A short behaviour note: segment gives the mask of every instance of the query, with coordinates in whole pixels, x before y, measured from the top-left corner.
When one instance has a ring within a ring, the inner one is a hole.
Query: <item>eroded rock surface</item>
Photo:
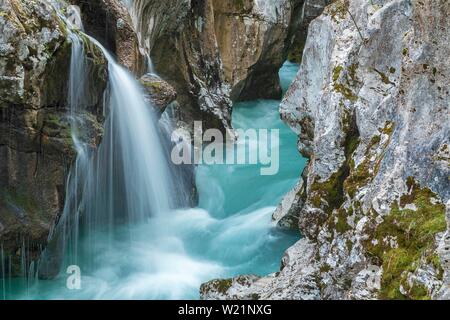
[[[64,204],[66,176],[76,154],[72,141],[67,98],[71,50],[71,46],[65,25],[46,1],[18,0],[0,1],[0,241],[5,259],[11,259],[12,273],[18,274],[21,258],[25,265],[37,258],[47,243],[48,234],[58,219]],[[90,76],[87,84],[90,88],[90,94],[86,98],[86,105],[79,115],[86,125],[84,136],[85,141],[94,148],[99,144],[102,134],[102,123],[103,119],[102,98],[106,85],[107,73],[106,62],[100,51],[86,43],[88,57],[87,64]]]
[[[260,277],[252,275],[239,276],[233,279],[213,280],[202,285],[200,289],[200,294],[203,299],[218,300],[255,300],[259,299],[292,300],[315,300],[320,298],[320,287],[316,280],[316,275],[319,271],[318,265],[314,258],[315,253],[317,249],[314,244],[310,242],[306,239],[302,239],[286,251],[282,261],[282,269],[278,272],[264,277]]]
[[[214,29],[214,15],[211,1],[197,1],[175,0],[164,1],[146,0],[138,0],[133,2],[131,13],[141,44],[151,56],[157,74],[172,85],[177,92],[178,110],[179,120],[191,125],[195,121],[203,121],[205,127],[212,127],[224,129],[230,128],[231,110],[231,101],[229,97],[230,88],[224,80]]]
[[[215,298],[219,291],[226,298],[257,296],[262,298],[327,299],[437,299],[449,297],[448,230],[445,205],[450,197],[449,165],[450,123],[449,93],[446,87],[450,74],[450,63],[448,58],[450,31],[450,3],[446,1],[385,0],[361,1],[338,0],[326,8],[323,14],[311,23],[300,70],[281,107],[282,118],[299,134],[299,151],[310,160],[305,172],[306,196],[300,201],[293,201],[294,210],[298,212],[299,227],[304,239],[288,250],[288,259],[279,273],[253,281],[244,288],[231,285],[224,290],[211,282],[202,288],[202,298]]]
[[[251,100],[259,98],[272,98],[277,99],[281,98],[281,90],[278,73],[281,66],[286,59],[289,27],[292,20],[293,8],[293,1],[286,0],[273,2],[248,0],[240,1],[229,1],[213,0],[215,33],[226,80],[232,87],[231,97],[234,101],[245,100]]]
[[[298,216],[301,209],[304,203],[306,197],[305,182],[301,179],[296,185],[289,193],[285,195],[281,202],[276,209],[272,216],[272,220],[276,222],[278,227],[289,229],[298,229]]]
[[[293,30],[299,24],[305,26],[314,12],[311,8],[319,8],[322,0],[309,0],[303,9],[304,0],[283,0],[279,1],[259,0],[228,1],[214,0],[189,1],[181,0],[159,1],[155,0],[135,0],[130,10],[141,44],[150,54],[157,72],[164,79],[174,86],[178,94],[180,120],[189,124],[194,120],[204,120],[204,127],[231,128],[231,101],[235,101],[262,98],[282,98],[278,72],[293,44],[295,36],[302,37]]]

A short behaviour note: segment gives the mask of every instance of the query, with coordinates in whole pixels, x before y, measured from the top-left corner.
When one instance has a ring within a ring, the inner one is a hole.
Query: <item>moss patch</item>
[[[331,17],[334,22],[338,23],[342,20],[345,19],[348,13],[349,7],[349,1],[347,0],[333,0],[332,2],[327,9],[327,12]]]
[[[344,68],[341,66],[336,66],[333,70],[333,74],[332,78],[334,82],[338,80],[340,76],[340,75]]]
[[[65,114],[61,113],[53,112],[48,112],[42,115],[43,119],[43,126],[41,130],[41,133],[49,137],[53,137],[68,138],[71,140],[71,127],[70,122],[68,118]]]
[[[407,271],[414,272],[417,268],[422,258],[439,265],[434,252],[436,234],[446,230],[445,207],[442,203],[433,203],[431,199],[436,196],[429,188],[422,188],[414,182],[414,178],[408,178],[409,193],[400,198],[400,204],[394,203],[391,208],[391,212],[377,228],[374,237],[377,242],[375,246],[371,242],[368,246],[368,252],[379,260],[384,269],[379,297],[383,299],[423,299],[428,297],[420,287],[409,287],[406,281]],[[409,292],[404,296],[399,289],[401,284]],[[405,209],[406,204],[413,204],[418,210]],[[396,245],[392,245],[388,239],[395,241]]]
[[[238,9],[239,10],[243,10],[245,9],[245,5],[244,0],[233,0],[234,7]]]
[[[209,282],[208,284],[220,293],[225,295],[232,285],[232,279],[217,279]]]
[[[352,228],[350,226],[347,222],[347,219],[350,214],[351,213],[342,208],[341,208],[337,211],[337,215],[335,217],[335,221],[336,221],[333,229],[337,231],[339,233],[344,233]]]
[[[87,57],[88,59],[92,60],[95,65],[99,65],[102,66],[106,65],[106,59],[100,47],[96,44],[87,36],[83,33],[79,31],[75,30],[75,31],[83,42],[84,49]]]
[[[304,48],[305,43],[304,42],[302,43],[297,45],[290,49],[289,53],[288,54],[288,61],[299,64],[303,61],[302,60]]]
[[[356,168],[352,159],[351,163],[351,173],[349,177],[345,182],[344,186],[346,191],[351,198],[353,198],[358,190],[372,181],[377,174],[383,158],[384,153],[383,152],[377,156],[374,162],[371,161],[371,151],[380,146],[381,140],[381,135],[374,135],[366,148],[364,160]],[[395,125],[391,122],[386,122],[385,127],[379,130],[381,134],[385,134],[389,136],[389,139],[384,143],[383,149],[386,149],[392,136]]]
[[[395,85],[395,83],[391,81],[390,80],[388,76],[384,73],[374,68],[373,70],[380,76],[382,82],[386,84],[388,84]],[[395,68],[394,71],[390,71],[391,73],[395,73]]]
[[[352,64],[346,69],[342,66],[336,66],[333,70],[332,76],[333,86],[334,91],[339,93],[347,100],[351,102],[356,102],[358,99],[357,95],[353,92],[351,88],[357,81],[357,77],[356,73],[358,68],[358,64]]]

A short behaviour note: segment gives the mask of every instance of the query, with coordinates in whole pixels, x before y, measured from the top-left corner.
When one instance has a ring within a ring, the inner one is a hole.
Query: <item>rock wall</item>
[[[201,286],[202,298],[339,299],[437,299],[449,297],[450,271],[449,257],[450,171],[450,99],[446,84],[450,75],[450,65],[448,57],[450,30],[450,3],[446,1],[375,0],[371,1],[338,0],[326,8],[323,14],[311,23],[300,70],[280,108],[281,116],[299,135],[299,151],[310,160],[303,177],[306,188],[301,189],[288,208],[281,208],[286,212],[296,211],[302,239],[286,252],[280,272],[262,278],[249,276],[228,280],[216,280]]]
[[[286,58],[294,36],[290,26],[301,21],[301,10],[304,0],[284,0],[280,1],[258,0],[229,1],[211,0],[192,1],[182,0],[160,1],[156,0],[135,0],[130,10],[141,44],[150,54],[157,73],[174,86],[178,94],[180,121],[189,124],[194,120],[204,120],[204,127],[231,128],[231,101],[235,101],[262,98],[281,98],[278,71]]]
[[[72,142],[68,115],[67,92],[71,51],[71,44],[68,40],[66,27],[53,9],[46,1],[18,0],[2,0],[0,4],[0,243],[4,256],[11,260],[13,274],[20,272],[20,260],[28,265],[31,260],[35,260],[47,243],[49,231],[57,221],[64,205],[66,175],[76,155]],[[86,107],[79,116],[83,118],[87,126],[85,138],[94,149],[101,140],[103,119],[102,99],[107,77],[106,62],[101,52],[87,42],[88,65],[91,76],[87,85],[91,88]]]
[[[224,80],[214,32],[214,22],[213,10],[211,1],[197,1],[175,0],[164,1],[148,0],[135,0],[130,10],[141,44],[151,56],[156,72],[174,87],[177,93],[178,106],[177,110],[179,126],[185,125],[192,131],[191,125],[194,120],[203,120],[205,127],[214,127],[224,129],[230,127],[231,111],[230,89]]]
[[[81,17],[86,33],[98,40],[106,49],[115,54],[119,63],[127,68],[139,77],[143,75],[146,71],[146,65],[145,56],[142,49],[140,48],[137,36],[133,28],[129,14],[126,8],[120,0],[68,0],[71,4],[79,6],[81,10]]]
[[[231,97],[233,101],[267,98],[281,99],[281,92],[278,73],[287,56],[288,41],[287,37],[293,13],[293,1],[286,0],[273,2],[248,0],[240,1],[229,1],[213,0],[215,33],[226,81],[232,86]]]

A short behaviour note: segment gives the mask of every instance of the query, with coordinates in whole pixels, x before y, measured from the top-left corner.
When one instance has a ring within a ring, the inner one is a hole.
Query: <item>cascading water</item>
[[[88,250],[92,252],[97,242],[94,236],[102,230],[112,237],[117,223],[135,223],[144,222],[152,216],[166,213],[173,208],[173,200],[176,196],[173,192],[172,178],[161,144],[154,113],[149,105],[144,101],[143,94],[135,79],[122,67],[117,64],[109,53],[96,40],[90,39],[101,48],[108,62],[109,82],[106,111],[107,115],[103,140],[96,155],[89,151],[89,146],[80,139],[79,132],[84,128],[78,115],[84,106],[83,97],[87,96],[85,58],[82,41],[75,33],[71,33],[72,47],[71,77],[69,87],[69,92],[71,111],[72,135],[78,156],[70,177],[62,223],[60,225],[62,236],[62,243],[68,243],[70,251],[68,263],[78,264],[79,246],[78,236],[82,231],[86,235]],[[85,227],[81,230],[80,220]]]
[[[105,123],[103,140],[96,153],[83,138],[84,123],[81,116],[88,91],[83,38],[74,31],[71,35],[72,45],[72,57],[69,96],[73,140],[78,156],[68,178],[65,208],[61,220],[53,233],[53,239],[38,265],[41,274],[55,267],[63,254],[66,266],[75,264],[80,267],[82,278],[80,290],[67,289],[65,267],[55,279],[24,284],[20,279],[12,279],[12,283],[3,284],[6,298],[31,299],[197,299],[200,283],[219,277],[228,277],[244,273],[266,274],[277,270],[283,251],[297,239],[298,235],[285,233],[276,229],[271,221],[271,214],[282,197],[296,182],[303,165],[296,149],[296,136],[278,119],[278,101],[258,101],[241,104],[234,107],[233,123],[236,128],[259,127],[281,129],[280,173],[271,177],[260,177],[258,166],[249,165],[229,166],[200,166],[197,170],[197,185],[200,197],[200,208],[188,209],[174,209],[184,202],[185,196],[176,185],[157,126],[156,118],[151,107],[145,103],[140,87],[132,76],[114,61],[110,54],[95,40],[91,39],[102,50],[109,64],[109,83],[105,98]],[[283,84],[290,82],[295,74],[296,66],[289,65],[281,72]]]
[[[114,236],[115,226],[119,223],[134,224],[147,221],[151,216],[166,214],[173,206],[177,197],[173,186],[171,173],[168,167],[157,126],[156,116],[151,106],[145,102],[142,91],[137,82],[125,69],[117,64],[109,53],[94,39],[78,35],[79,31],[71,31],[69,35],[72,46],[69,88],[69,114],[73,143],[78,156],[68,177],[65,205],[62,216],[56,228],[52,233],[52,239],[48,247],[43,253],[39,265],[39,276],[46,278],[59,268],[61,257],[65,256],[66,264],[78,265],[80,256],[95,268],[93,261],[99,243],[95,236],[104,232],[110,240]],[[104,136],[97,153],[93,153],[88,143],[84,141],[82,132],[85,128],[82,115],[87,105],[85,97],[89,96],[88,75],[84,45],[86,38],[96,44],[102,51],[108,63],[109,78],[105,109],[107,116],[105,123]],[[83,249],[80,243],[80,234],[83,234]],[[66,21],[70,27],[74,27],[70,21]],[[82,29],[78,26],[72,29]]]

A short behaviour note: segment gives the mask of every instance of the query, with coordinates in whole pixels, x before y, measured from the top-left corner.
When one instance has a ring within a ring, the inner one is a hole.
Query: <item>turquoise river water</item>
[[[270,100],[260,100],[235,104],[233,111],[233,127],[242,129],[255,128],[280,129],[280,171],[274,176],[260,176],[260,165],[202,165],[197,168],[196,179],[200,199],[198,208],[178,210],[151,219],[146,223],[131,227],[127,226],[117,232],[113,240],[100,233],[96,238],[95,268],[84,267],[81,260],[81,290],[69,290],[66,285],[68,274],[64,271],[54,280],[18,279],[5,279],[0,285],[4,298],[11,299],[198,299],[200,283],[216,278],[226,278],[241,274],[253,274],[264,275],[278,270],[283,252],[299,238],[299,233],[277,230],[271,219],[271,215],[282,198],[297,182],[305,163],[296,149],[297,136],[279,119],[278,109],[280,101]],[[298,66],[287,62],[280,71],[282,87],[286,90],[298,71]]]

